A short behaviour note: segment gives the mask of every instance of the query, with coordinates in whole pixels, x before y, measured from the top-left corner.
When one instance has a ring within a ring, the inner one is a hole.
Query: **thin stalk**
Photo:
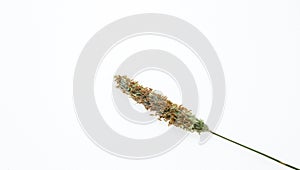
[[[256,150],[244,145],[239,143],[227,138],[212,131],[208,131],[211,133],[214,135],[215,135],[228,141],[238,145],[254,152],[264,156],[270,159],[283,165],[296,170],[300,170],[300,169],[288,164],[281,161],[275,158],[261,152]]]

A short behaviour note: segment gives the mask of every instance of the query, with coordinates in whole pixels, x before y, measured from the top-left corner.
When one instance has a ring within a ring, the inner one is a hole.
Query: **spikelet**
[[[193,115],[191,111],[181,105],[176,105],[178,104],[173,103],[164,96],[159,92],[148,87],[144,87],[137,82],[125,76],[116,75],[115,77],[116,87],[120,89],[124,93],[130,96],[134,100],[138,103],[143,105],[146,109],[153,112],[152,116],[156,116],[160,120],[168,121],[168,125],[173,125],[175,126],[191,132],[196,132],[200,133],[205,131],[209,131],[208,127],[202,120],[198,119]]]

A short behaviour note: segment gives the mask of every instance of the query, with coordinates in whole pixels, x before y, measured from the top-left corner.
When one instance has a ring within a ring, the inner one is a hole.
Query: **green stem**
[[[281,161],[270,156],[259,151],[253,149],[244,145],[234,141],[218,134],[212,131],[208,131],[211,133],[230,142],[231,142],[245,148],[259,154],[264,156],[283,165],[296,170],[300,170],[300,169],[285,163]]]

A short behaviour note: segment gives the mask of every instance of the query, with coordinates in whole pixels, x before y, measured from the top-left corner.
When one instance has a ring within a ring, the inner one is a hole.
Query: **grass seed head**
[[[144,87],[137,82],[125,76],[115,75],[114,79],[117,85],[115,86],[118,88],[124,93],[130,96],[134,100],[138,103],[143,105],[146,109],[153,112],[152,116],[156,116],[160,120],[168,121],[168,125],[173,125],[175,126],[191,132],[196,132],[200,133],[209,130],[206,124],[202,120],[198,119],[193,115],[191,111],[181,105],[176,105],[178,104],[173,103],[160,93],[160,92],[147,87]]]

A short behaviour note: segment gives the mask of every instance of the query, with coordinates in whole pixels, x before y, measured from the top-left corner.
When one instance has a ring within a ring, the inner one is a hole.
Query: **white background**
[[[71,1],[63,0],[41,1],[35,0],[29,1],[0,1],[0,76],[1,80],[0,91],[0,169],[20,170],[27,169],[122,169],[203,169],[207,170],[224,169],[285,169],[281,165],[215,137],[211,138],[205,145],[198,145],[198,135],[190,135],[179,146],[162,156],[146,160],[128,160],[113,156],[100,149],[90,141],[80,127],[73,107],[72,90],[72,81],[76,63],[82,49],[89,39],[104,26],[122,17],[140,13],[152,12],[168,14],[184,19],[198,28],[209,40],[217,52],[225,72],[226,84],[226,104],[222,120],[219,125],[217,132],[246,144],[296,166],[300,167],[299,148],[300,88],[300,2],[295,0],[250,1],[240,0],[218,1],[195,1],[159,0],[143,1],[139,0],[117,1]]]

